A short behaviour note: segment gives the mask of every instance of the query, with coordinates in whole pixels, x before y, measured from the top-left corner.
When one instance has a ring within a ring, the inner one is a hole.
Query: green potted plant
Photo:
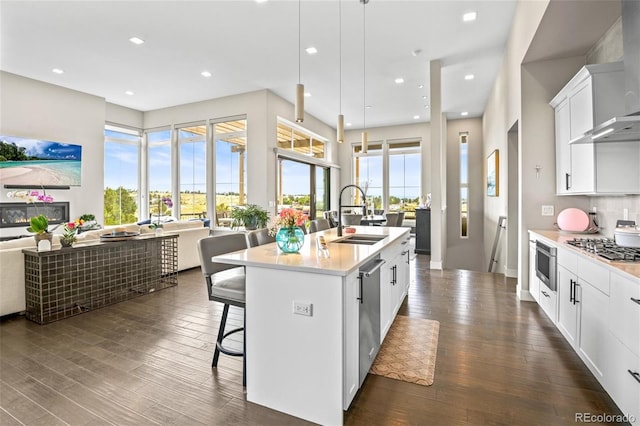
[[[233,220],[232,226],[235,227],[243,226],[248,230],[252,230],[265,227],[269,219],[268,214],[263,208],[255,204],[248,204],[245,206],[238,206],[234,207],[231,213],[231,217]]]

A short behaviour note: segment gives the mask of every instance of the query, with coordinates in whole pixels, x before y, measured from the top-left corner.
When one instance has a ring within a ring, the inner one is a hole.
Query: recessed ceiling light
[[[418,119],[420,119],[420,116],[418,115],[414,115],[413,118],[417,120]]]
[[[208,78],[212,76],[211,72],[207,71],[203,71],[202,70],[201,75],[204,77]]]
[[[463,20],[464,22],[468,22],[473,21],[477,19],[477,13],[475,12],[469,12],[464,14],[463,15]]]
[[[424,85],[423,84],[419,84],[418,87],[420,89],[424,88]]]
[[[372,105],[365,105],[365,108],[369,109],[373,107]]]
[[[394,80],[396,84],[402,84],[404,83],[404,79],[401,77],[399,77]]]
[[[255,0],[256,3],[264,3],[268,1],[269,0]]]
[[[423,97],[421,98],[426,100],[427,98],[427,96],[421,96]]]
[[[128,40],[134,44],[139,45],[143,44],[145,42],[144,40],[137,37],[132,37]]]
[[[426,109],[430,107],[428,105],[424,105],[425,110]]]
[[[311,97],[311,93],[307,92],[305,92],[304,95],[306,97]]]
[[[318,53],[318,50],[314,47],[312,46],[305,49],[305,51],[310,55],[312,55]]]
[[[347,122],[345,125],[348,127],[351,127],[352,125],[352,123],[351,122]]]
[[[125,91],[125,94],[130,96],[134,95],[134,92],[132,91]]]
[[[464,79],[467,80],[473,80],[475,78],[474,74],[468,74],[464,76]]]
[[[466,112],[461,112],[461,114],[459,115],[463,116],[467,116],[468,114],[468,112],[464,111]]]
[[[416,49],[411,52],[412,56],[416,57],[421,54],[422,50],[420,49]]]
[[[51,71],[54,73],[58,74],[62,74],[65,72],[62,69],[54,68]]]

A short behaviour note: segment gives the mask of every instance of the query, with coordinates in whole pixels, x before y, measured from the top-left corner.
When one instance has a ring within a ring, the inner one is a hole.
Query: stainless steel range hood
[[[602,143],[609,142],[640,142],[640,48],[640,0],[622,0],[622,23],[625,77],[625,116],[615,117],[597,126],[593,129],[585,133],[583,137],[569,142],[573,144]]]

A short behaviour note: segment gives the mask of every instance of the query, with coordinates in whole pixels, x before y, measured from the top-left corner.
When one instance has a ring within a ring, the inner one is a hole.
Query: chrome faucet
[[[349,184],[342,188],[339,195],[338,218],[337,236],[342,236],[342,207],[363,207],[363,214],[367,214],[366,195],[362,189],[358,186],[354,184]],[[342,193],[343,193],[345,189],[350,188],[348,187],[353,187],[359,190],[362,195],[363,199],[363,206],[355,205],[347,205],[343,206],[341,202]]]

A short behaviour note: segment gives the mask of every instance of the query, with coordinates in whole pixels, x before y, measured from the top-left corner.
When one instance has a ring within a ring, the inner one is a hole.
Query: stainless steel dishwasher
[[[379,350],[380,344],[380,268],[386,262],[378,256],[373,260],[361,267],[359,271],[359,283],[360,287],[359,298],[360,302],[359,317],[359,384],[361,386]]]

